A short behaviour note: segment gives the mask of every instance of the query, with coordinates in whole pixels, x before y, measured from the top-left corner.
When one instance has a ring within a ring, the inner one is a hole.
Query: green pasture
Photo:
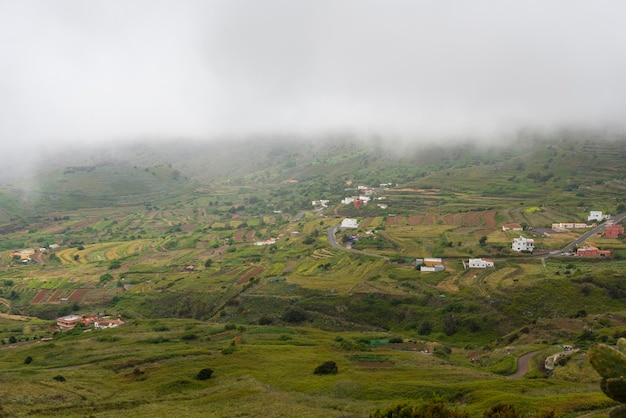
[[[572,381],[574,376],[589,375],[590,366],[584,362],[575,368],[568,368],[566,378],[508,380],[489,371],[489,366],[463,366],[432,354],[384,348],[371,348],[364,352],[342,350],[339,340],[370,339],[381,334],[329,333],[314,329],[297,327],[265,327],[227,328],[198,321],[162,319],[158,320],[132,320],[120,328],[86,333],[73,331],[55,336],[51,342],[20,343],[0,347],[0,368],[3,372],[0,393],[3,399],[3,413],[14,415],[115,416],[131,406],[136,416],[161,415],[162,408],[167,411],[178,405],[179,416],[192,416],[205,413],[210,400],[210,415],[227,416],[235,403],[245,404],[245,410],[254,415],[268,412],[267,395],[273,400],[272,409],[305,416],[364,416],[377,407],[408,401],[442,400],[475,416],[497,402],[506,401],[525,413],[542,410],[549,403],[560,415],[606,408],[611,404],[590,376],[580,382]],[[336,361],[339,369],[338,375],[320,376],[313,374],[314,367],[328,360]],[[207,382],[194,379],[199,370],[207,367],[213,369],[213,375]],[[388,364],[379,366],[359,362],[373,358],[386,360]],[[64,382],[54,381],[54,376],[63,376]],[[28,365],[23,360],[28,356],[33,359]],[[469,404],[462,400],[472,398]]]

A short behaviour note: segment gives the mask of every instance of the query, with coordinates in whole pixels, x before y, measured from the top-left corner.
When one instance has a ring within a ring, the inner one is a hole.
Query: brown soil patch
[[[496,212],[497,211],[493,210],[491,211],[485,212],[483,217],[485,225],[485,227],[492,229],[496,229],[496,222],[495,215],[496,217]]]
[[[57,291],[56,289],[48,299],[49,302],[58,302],[59,300],[65,292],[66,291],[62,289],[58,289]]]
[[[480,216],[481,212],[470,212],[465,215],[465,222],[464,222],[466,226],[481,226]]]
[[[237,243],[239,243],[243,242],[244,230],[240,229],[233,234],[233,240]]]
[[[411,226],[421,225],[423,221],[423,216],[421,215],[412,215],[414,216],[409,216],[407,219],[408,225]]]
[[[68,298],[69,301],[76,302],[80,301],[89,291],[89,289],[77,289],[72,292]]]
[[[391,217],[387,217],[387,218],[385,221],[385,225],[388,226],[393,226],[397,224],[397,220],[395,216],[389,216]]]
[[[50,295],[51,291],[46,289],[41,289],[35,296],[31,301],[30,303],[32,304],[36,304],[41,303]]]
[[[255,235],[256,231],[253,229],[248,231],[247,232],[245,239],[246,237],[246,242],[253,242],[254,240]]]
[[[256,267],[246,272],[237,280],[236,284],[243,284],[249,282],[250,279],[257,276],[258,275],[263,272],[263,267]]]
[[[35,253],[31,255],[31,259],[36,262],[40,264],[43,264],[43,256],[42,252],[38,251],[35,252]]]

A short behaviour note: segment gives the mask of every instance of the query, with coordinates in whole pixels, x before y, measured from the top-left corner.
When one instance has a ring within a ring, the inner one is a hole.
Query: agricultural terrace
[[[113,260],[144,253],[153,248],[153,242],[150,240],[133,240],[135,241],[117,242],[112,242],[96,244],[86,244],[83,249],[73,248],[66,248],[59,250],[56,254],[63,264],[87,263],[100,261]]]

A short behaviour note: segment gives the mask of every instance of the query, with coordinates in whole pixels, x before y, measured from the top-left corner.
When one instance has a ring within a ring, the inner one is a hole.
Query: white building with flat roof
[[[358,228],[358,224],[356,219],[350,218],[344,218],[341,224],[341,228],[352,229]]]
[[[493,261],[491,260],[479,258],[477,259],[469,259],[468,262],[468,268],[492,268],[495,266]]]
[[[512,250],[518,252],[524,252],[522,251],[532,252],[534,249],[534,244],[535,244],[533,239],[529,239],[522,236],[518,237],[520,238],[514,238],[513,241],[512,246]]]

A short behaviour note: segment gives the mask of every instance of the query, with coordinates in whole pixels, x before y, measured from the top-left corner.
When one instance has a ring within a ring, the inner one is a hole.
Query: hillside
[[[367,416],[373,409],[401,402],[441,399],[476,416],[499,401],[513,404],[529,416],[544,409],[548,398],[558,415],[571,416],[610,406],[583,351],[596,341],[612,342],[626,333],[626,242],[595,234],[586,242],[613,252],[609,261],[562,256],[560,250],[590,228],[558,233],[549,230],[553,222],[585,222],[591,209],[614,215],[624,210],[626,139],[569,131],[553,137],[521,137],[515,145],[394,148],[348,138],[324,138],[316,142],[279,139],[252,144],[244,141],[225,146],[180,141],[156,146],[140,144],[95,153],[95,149],[56,159],[33,176],[0,188],[0,314],[0,371],[15,387],[2,386],[3,411],[10,415],[115,416],[128,409],[140,416],[182,409],[184,416],[199,416],[209,401],[216,416],[227,416],[236,403],[242,415],[268,414],[267,398],[284,409],[283,416]],[[55,332],[55,318],[69,314],[121,316],[127,324],[112,330]],[[540,365],[564,343],[584,349],[550,374]],[[515,371],[515,356],[537,351],[528,379],[508,380],[503,377]],[[442,257],[445,271],[419,272],[413,260],[428,257]],[[534,254],[512,252],[511,240],[522,235],[536,241]],[[357,218],[360,228],[336,233],[337,247],[327,234],[345,217]],[[495,269],[469,270],[463,265],[471,256],[495,259]],[[320,378],[311,372],[326,359],[339,363],[338,375]],[[340,204],[341,199],[362,194],[365,186],[371,190],[370,202],[360,206]],[[203,383],[192,378],[204,366],[213,368],[216,376]],[[523,231],[502,231],[502,224],[515,222],[528,228]],[[37,386],[38,394],[26,402],[19,394]],[[14,251],[32,249],[29,262]],[[317,199],[329,199],[328,207],[311,205]],[[376,345],[372,340],[393,340],[397,345]],[[60,373],[68,382],[52,381]],[[48,344],[32,342],[50,336]]]

